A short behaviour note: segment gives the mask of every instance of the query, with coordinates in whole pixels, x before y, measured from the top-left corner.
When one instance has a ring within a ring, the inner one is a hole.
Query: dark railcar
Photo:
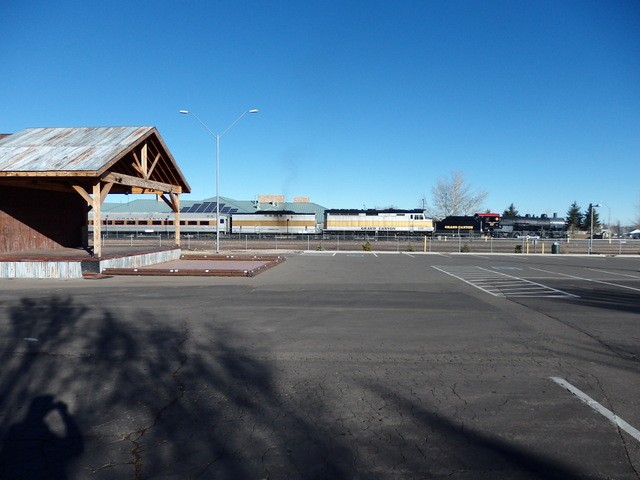
[[[493,234],[495,237],[506,238],[510,237],[514,238],[528,236],[534,236],[544,238],[561,238],[566,236],[567,230],[567,224],[565,220],[554,213],[553,217],[543,214],[539,217],[530,215],[520,216],[505,216],[501,217],[497,228],[494,229]]]
[[[435,235],[453,235],[457,236],[484,235],[490,234],[498,223],[500,215],[495,213],[479,213],[472,216],[449,216],[440,221],[436,222],[436,226]]]

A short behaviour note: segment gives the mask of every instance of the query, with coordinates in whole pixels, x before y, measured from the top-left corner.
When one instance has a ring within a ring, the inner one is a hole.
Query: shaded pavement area
[[[604,347],[592,336],[554,319],[570,308],[584,320],[601,318],[602,307],[537,298],[535,308],[491,296],[431,268],[432,258],[348,256],[321,258],[292,257],[278,267],[254,278],[153,278],[114,277],[100,281],[6,281],[0,291],[0,427],[0,479],[374,479],[378,478],[531,479],[636,479],[640,453],[634,442],[548,379],[553,375],[566,378],[615,410],[628,421],[637,425],[638,362]],[[617,310],[616,328],[627,333],[607,332],[609,345],[617,338],[633,336],[634,312]]]

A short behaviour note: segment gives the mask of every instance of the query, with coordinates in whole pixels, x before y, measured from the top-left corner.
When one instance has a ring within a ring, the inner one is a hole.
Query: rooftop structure
[[[109,193],[157,194],[178,215],[180,210],[179,194],[190,192],[190,187],[155,127],[79,127],[75,128],[29,128],[0,139],[0,188],[5,194],[0,196],[0,225],[5,233],[0,251],[17,251],[32,248],[53,248],[71,243],[87,243],[81,238],[88,205],[94,215],[94,252],[100,256],[100,212],[102,204]],[[43,215],[36,210],[43,205],[57,209],[59,216]],[[179,225],[176,230],[176,238],[179,243]]]

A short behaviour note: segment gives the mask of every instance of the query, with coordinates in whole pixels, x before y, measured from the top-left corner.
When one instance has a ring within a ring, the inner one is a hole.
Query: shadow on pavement
[[[575,480],[586,478],[584,473],[562,463],[535,452],[531,449],[517,444],[494,433],[481,432],[459,420],[450,419],[407,398],[402,394],[380,386],[370,385],[366,387],[385,401],[389,408],[395,409],[408,422],[414,423],[425,437],[420,447],[424,456],[433,460],[428,461],[430,474],[425,478],[443,478],[451,476],[459,478],[525,478]],[[420,466],[409,463],[403,467],[412,471]],[[385,452],[379,453],[384,458]]]
[[[10,427],[3,441],[0,457],[0,479],[17,479],[22,478],[35,480],[66,479],[66,466],[74,458],[82,454],[83,450],[83,438],[73,417],[68,411],[67,405],[63,402],[55,401],[54,397],[50,395],[36,396],[32,401],[24,419]],[[63,425],[60,434],[50,427],[50,423]],[[48,418],[53,414],[59,415],[58,422]]]
[[[192,336],[187,318],[161,319],[146,311],[135,312],[127,322],[107,308],[94,308],[74,302],[69,296],[36,299],[24,298],[7,307],[8,318],[0,322],[2,370],[0,374],[0,437],[3,441],[2,478],[48,479],[83,478],[143,479],[158,478],[218,478],[225,479],[278,477],[317,478],[347,478],[344,462],[349,451],[302,415],[288,408],[274,386],[274,368],[266,358],[251,358],[241,351],[243,338],[211,322],[209,329]],[[62,418],[64,435],[55,434],[44,420],[55,409]]]
[[[640,294],[636,291],[629,290],[625,291],[604,288],[603,286],[597,289],[576,288],[566,289],[568,292],[578,296],[581,298],[569,299],[563,301],[578,305],[620,312],[636,313],[640,313]]]
[[[376,427],[366,432],[364,425],[375,421],[354,411],[354,417],[337,418],[330,405],[336,392],[313,376],[298,391],[283,383],[286,368],[305,368],[291,363],[276,364],[257,346],[247,349],[247,339],[211,315],[210,321],[193,324],[176,309],[165,317],[133,307],[90,307],[67,297],[23,298],[0,309],[0,357],[3,367],[0,373],[0,436],[3,440],[2,478],[103,479],[215,478],[220,479],[262,478],[359,479],[386,477],[390,471],[399,478],[423,475],[437,466],[443,474],[472,479],[479,471],[490,476],[496,465],[524,473],[517,478],[577,478],[570,468],[483,433],[463,428],[383,387],[369,387],[377,396],[392,400],[395,409],[414,424],[412,432],[432,431],[447,440],[446,452],[424,437],[408,450],[401,469],[394,470],[397,460],[387,456],[387,447],[402,439],[408,425],[398,425],[388,437],[377,435]]]

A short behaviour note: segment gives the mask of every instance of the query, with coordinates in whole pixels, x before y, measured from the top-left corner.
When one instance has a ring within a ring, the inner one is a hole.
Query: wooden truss
[[[102,253],[102,236],[101,207],[108,194],[155,194],[169,206],[175,215],[174,228],[176,245],[180,246],[180,193],[189,193],[189,187],[171,155],[156,130],[152,129],[147,137],[122,152],[97,171],[60,170],[31,172],[27,171],[0,171],[0,185],[7,185],[44,190],[75,192],[87,202],[87,214],[92,211],[93,225],[93,251],[95,256],[100,257]]]

